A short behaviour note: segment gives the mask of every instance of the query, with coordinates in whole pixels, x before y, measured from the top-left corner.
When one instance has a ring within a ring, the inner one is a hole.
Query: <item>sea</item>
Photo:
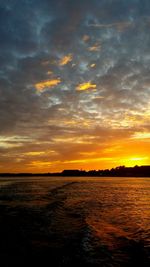
[[[73,267],[77,266],[98,267],[131,267],[135,266],[150,267],[150,178],[99,177],[39,177],[0,177],[0,267],[21,266],[36,266]]]

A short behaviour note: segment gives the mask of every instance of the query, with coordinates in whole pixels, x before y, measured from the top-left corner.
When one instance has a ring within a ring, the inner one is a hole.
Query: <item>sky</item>
[[[150,0],[27,0],[0,0],[0,133],[0,172],[55,172],[67,169],[99,170],[123,165],[127,166],[144,165],[150,164]]]

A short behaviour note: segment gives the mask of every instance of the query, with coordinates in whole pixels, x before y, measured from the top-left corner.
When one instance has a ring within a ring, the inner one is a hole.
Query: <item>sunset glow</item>
[[[150,65],[149,15],[150,5],[147,1],[146,9],[137,3],[138,1],[117,1],[88,1],[51,1],[45,0],[44,3],[32,1],[23,1],[22,5],[15,1],[5,1],[2,5],[2,23],[6,27],[0,27],[1,39],[3,40],[0,45],[1,53],[0,92],[0,172],[53,172],[65,169],[100,169],[111,168],[121,165],[131,166],[140,165],[150,165],[150,79],[149,75]]]

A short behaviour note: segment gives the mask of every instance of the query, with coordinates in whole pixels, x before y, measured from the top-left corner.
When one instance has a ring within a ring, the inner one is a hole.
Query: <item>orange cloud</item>
[[[79,91],[91,89],[96,89],[96,84],[92,84],[91,82],[86,82],[88,83],[83,83],[78,85],[76,88],[77,91]]]
[[[53,73],[50,69],[48,72],[47,70],[47,75],[49,75],[53,74]]]
[[[94,63],[89,66],[92,68],[96,67],[96,64]]]
[[[134,135],[130,138],[135,139],[150,139],[150,133],[148,132],[136,132],[138,133],[134,133]]]
[[[43,91],[45,88],[49,88],[53,87],[57,85],[61,82],[60,78],[55,78],[57,79],[48,80],[40,82],[35,84],[35,88],[39,91]]]
[[[89,51],[92,52],[96,52],[100,50],[101,48],[101,46],[97,44],[94,45],[88,48]]]
[[[82,39],[85,43],[86,42],[89,41],[90,37],[91,36],[85,35],[84,35]]]
[[[60,59],[59,64],[61,66],[63,66],[67,64],[72,61],[73,57],[72,54],[69,54]]]
[[[46,153],[42,151],[35,151],[33,152],[26,152],[25,155],[30,156],[38,156]]]

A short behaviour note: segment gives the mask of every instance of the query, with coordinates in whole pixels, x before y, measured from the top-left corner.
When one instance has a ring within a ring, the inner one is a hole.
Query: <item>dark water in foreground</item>
[[[0,266],[39,266],[65,266],[69,267],[80,266],[100,266],[127,267],[135,266],[150,267],[150,178],[77,178],[35,177],[29,178],[0,178]]]

